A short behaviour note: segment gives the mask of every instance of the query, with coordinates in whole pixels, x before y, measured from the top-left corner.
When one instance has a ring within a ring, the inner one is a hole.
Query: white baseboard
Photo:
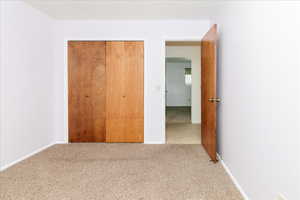
[[[4,171],[4,170],[9,168],[10,167],[11,167],[16,164],[36,154],[56,144],[57,143],[53,143],[49,144],[38,149],[34,151],[33,152],[26,155],[8,164],[3,166],[4,167],[1,167],[0,171]]]
[[[244,199],[245,200],[250,200],[250,199],[246,194],[240,185],[237,180],[233,175],[230,170],[222,159],[220,155],[218,153],[217,156],[219,161],[222,165],[225,170],[230,177],[234,184],[240,192],[242,196]]]
[[[144,144],[165,144],[165,141],[144,141]],[[64,141],[58,141],[54,144],[68,144],[68,142]]]
[[[68,142],[66,141],[58,141],[54,144],[68,144]]]

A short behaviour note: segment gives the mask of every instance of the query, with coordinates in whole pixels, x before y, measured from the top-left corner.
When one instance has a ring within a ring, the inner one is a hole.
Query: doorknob
[[[217,102],[217,103],[221,101],[219,98],[209,98],[208,101],[211,102]]]

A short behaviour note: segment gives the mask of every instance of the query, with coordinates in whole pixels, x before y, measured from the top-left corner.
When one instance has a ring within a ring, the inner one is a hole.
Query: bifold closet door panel
[[[105,50],[106,52],[105,42],[91,41],[70,41],[68,44],[68,91],[69,95],[68,101],[69,138],[69,142],[104,142],[105,138],[106,124],[105,120],[106,114],[106,78],[105,61],[106,57]]]
[[[144,142],[144,43],[140,41],[111,41],[106,43],[106,66],[107,88],[107,94],[106,99],[107,103],[106,116],[106,142]]]

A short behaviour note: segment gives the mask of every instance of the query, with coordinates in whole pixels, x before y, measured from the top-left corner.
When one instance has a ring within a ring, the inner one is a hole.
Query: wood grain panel
[[[216,102],[210,102],[209,99],[212,98],[216,98],[217,92],[216,88],[217,74],[216,62],[217,56],[216,46],[217,44],[217,27],[215,24],[208,32],[204,37],[201,42],[201,110],[201,120],[202,118],[201,127],[201,136],[202,144],[210,157],[212,161],[217,162],[216,149],[217,145],[216,144],[217,140],[216,129],[216,122],[217,118],[216,109],[217,109]]]
[[[140,41],[111,41],[106,43],[106,52],[107,86],[108,84],[106,102],[107,100],[106,125],[106,142],[144,142],[144,43]]]
[[[80,41],[70,41],[68,44],[68,70],[69,106],[68,108],[69,112],[68,116],[69,122],[69,142],[105,142],[105,137],[106,125],[105,120],[106,114],[106,82],[105,61],[106,57],[105,50],[105,42],[91,41],[86,42]]]

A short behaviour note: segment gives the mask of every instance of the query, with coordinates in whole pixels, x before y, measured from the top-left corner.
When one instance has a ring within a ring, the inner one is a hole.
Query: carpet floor
[[[3,200],[241,200],[243,199],[222,167],[220,163],[214,164],[210,162],[208,157],[200,145],[167,145],[123,144],[64,144],[60,145],[55,145],[36,155],[0,173],[0,199]]]

